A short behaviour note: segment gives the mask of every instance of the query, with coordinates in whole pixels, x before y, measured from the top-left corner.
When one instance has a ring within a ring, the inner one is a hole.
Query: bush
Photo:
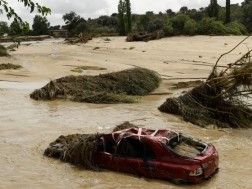
[[[206,17],[208,18],[203,18],[199,23],[198,32],[199,34],[208,35],[225,35],[227,34],[227,30],[223,23],[224,22],[218,21],[217,21],[213,18]]]
[[[155,31],[163,29],[164,25],[164,24],[163,20],[159,19],[156,19],[148,23],[147,30],[147,31],[151,33]]]
[[[237,22],[231,22],[225,25],[227,30],[228,35],[229,34],[238,35],[246,35],[247,33],[247,31],[245,25],[242,24]]]
[[[75,101],[93,103],[132,103],[137,101],[139,97],[137,96],[142,96],[147,95],[159,86],[160,80],[159,76],[153,71],[142,68],[133,68],[135,69],[124,70],[119,72],[115,72],[106,74],[102,74],[97,76],[69,76],[57,79],[48,83],[47,85],[40,89],[34,91],[30,96],[32,98],[36,100],[52,100],[58,98],[68,98]]]
[[[164,36],[170,36],[174,35],[174,30],[171,23],[169,22],[165,23],[165,24],[163,28]]]
[[[8,56],[9,54],[7,52],[6,48],[4,46],[0,45],[0,57],[3,56]]]
[[[180,35],[178,34],[183,34],[184,30],[185,23],[186,23],[188,19],[189,21],[190,17],[187,15],[183,14],[179,14],[177,15],[171,19],[171,21],[174,31],[175,34]]]
[[[197,30],[198,26],[195,20],[191,19],[189,20],[187,20],[184,26],[184,33],[188,35],[193,35],[197,34]]]

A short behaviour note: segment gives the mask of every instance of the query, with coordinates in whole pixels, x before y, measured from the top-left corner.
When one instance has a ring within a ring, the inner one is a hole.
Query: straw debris
[[[43,152],[45,156],[57,158],[64,161],[80,165],[87,169],[95,170],[99,170],[99,168],[94,164],[93,159],[93,153],[96,152],[99,140],[99,138],[103,135],[99,134],[72,134],[74,135],[62,136],[61,136],[54,141],[55,142],[50,143],[49,147]]]
[[[14,64],[8,63],[2,63],[4,64],[0,64],[0,70],[13,69],[18,69],[23,68],[21,67],[23,66]]]
[[[212,72],[209,77],[204,83],[197,86],[183,95],[176,98],[168,98],[159,108],[160,111],[173,114],[180,115],[187,121],[205,128],[208,124],[213,124],[219,127],[248,128],[252,126],[252,111],[250,107],[251,106],[248,100],[251,98],[252,76],[252,66],[251,51],[249,51],[238,60],[228,66],[227,68],[220,70],[217,64],[219,60],[217,62]]]
[[[100,134],[96,133],[98,134],[74,134],[66,136],[61,136],[57,138],[54,142],[50,143],[49,147],[44,151],[44,155],[50,157],[59,159],[63,161],[69,162],[73,164],[81,165],[83,168],[92,170],[96,171],[100,171],[100,170],[94,162],[93,160],[93,156],[96,151],[99,144],[101,142],[100,139],[104,134]],[[125,122],[115,127],[114,130],[122,130],[128,128],[136,127],[135,125],[128,123],[130,122]]]
[[[0,45],[0,57],[6,56],[10,56],[9,55],[7,52],[6,48],[4,46]]]
[[[71,100],[80,102],[97,103],[133,103],[139,101],[139,96],[143,96],[147,95],[159,86],[160,80],[159,76],[155,72],[142,68],[135,68],[122,71],[105,74],[101,74],[97,76],[68,76],[51,81],[47,85],[40,89],[35,90],[34,92],[30,94],[30,97],[36,100],[53,100],[57,98],[66,98]]]

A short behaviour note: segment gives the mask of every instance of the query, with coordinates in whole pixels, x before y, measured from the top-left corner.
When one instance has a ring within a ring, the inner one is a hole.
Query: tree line
[[[168,8],[165,12],[156,13],[149,11],[144,14],[131,14],[131,5],[130,0],[119,0],[118,7],[118,12],[108,16],[104,15],[94,19],[90,18],[86,20],[79,15],[72,11],[63,15],[62,18],[66,24],[62,26],[50,26],[50,24],[44,15],[36,15],[33,20],[32,29],[27,28],[25,29],[20,24],[20,20],[15,17],[14,21],[9,25],[5,22],[0,22],[0,36],[6,33],[9,35],[38,35],[49,34],[51,30],[62,28],[68,30],[71,35],[77,35],[80,33],[87,33],[111,35],[126,35],[132,32],[148,32],[163,31],[164,36],[183,35],[226,35],[230,34],[235,35],[243,35],[252,32],[252,0],[245,0],[241,5],[237,4],[231,4],[230,0],[226,0],[226,6],[222,7],[219,5],[217,0],[210,0],[209,6],[198,9],[190,9],[185,6],[181,7],[179,11],[175,12]],[[0,0],[0,3],[4,1]],[[24,1],[30,1],[28,0],[22,0]]]

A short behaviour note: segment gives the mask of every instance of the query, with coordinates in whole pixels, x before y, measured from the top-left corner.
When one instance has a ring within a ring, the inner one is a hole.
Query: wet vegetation
[[[4,63],[2,64],[0,64],[0,70],[13,69],[19,69],[23,67],[21,65],[17,65],[9,63],[5,63],[7,64]]]
[[[75,164],[81,165],[84,168],[93,170],[97,171],[101,170],[97,167],[93,161],[93,155],[96,151],[98,145],[100,141],[100,137],[105,134],[100,134],[96,133],[98,134],[76,134],[65,136],[61,136],[57,138],[54,142],[50,143],[49,147],[44,151],[44,155],[50,157],[56,158],[61,160]],[[134,127],[137,127],[129,122],[125,122],[117,126],[112,131],[116,131]]]
[[[58,98],[66,98],[71,100],[80,102],[97,103],[133,103],[138,101],[140,96],[147,95],[159,86],[160,80],[159,76],[155,72],[145,69],[139,68],[132,69],[95,76],[69,76],[57,79],[48,83],[47,85],[40,89],[36,90],[30,94],[30,97],[36,100],[52,100]]]
[[[82,73],[84,69],[85,70],[106,70],[106,68],[97,67],[93,66],[78,66],[72,70],[71,71],[79,73]]]
[[[0,44],[0,57],[6,56],[10,56],[9,55],[5,47]]]
[[[251,50],[239,59],[222,70],[218,70],[217,62],[212,72],[207,80],[186,93],[176,98],[168,98],[159,108],[160,111],[173,114],[180,115],[187,121],[200,126],[205,127],[211,123],[220,127],[247,128],[252,126],[252,111],[250,107],[251,105],[248,100],[251,99],[252,75],[252,71]]]

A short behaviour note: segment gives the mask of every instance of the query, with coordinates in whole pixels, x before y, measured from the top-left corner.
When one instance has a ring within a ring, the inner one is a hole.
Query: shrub
[[[227,34],[227,30],[223,23],[224,22],[218,21],[217,21],[213,18],[205,17],[207,18],[204,18],[199,22],[198,31],[199,34],[208,35],[225,35]]]
[[[183,14],[179,14],[177,15],[171,19],[171,21],[174,31],[175,34],[183,34],[184,28],[184,26],[187,20],[188,20],[191,18],[187,15]]]
[[[0,57],[3,56],[8,56],[8,54],[6,48],[4,46],[0,45]]]
[[[163,29],[164,25],[164,24],[163,20],[157,19],[154,20],[148,23],[147,30],[147,31],[152,33],[152,32]]]
[[[170,36],[174,35],[174,30],[172,25],[171,22],[167,22],[167,24],[166,22],[163,28],[164,36]]]
[[[246,35],[247,33],[247,31],[245,25],[242,24],[237,22],[231,22],[225,25],[227,30],[228,35],[229,34],[238,35]]]
[[[184,33],[188,35],[193,35],[197,34],[197,30],[198,26],[195,20],[191,19],[189,20],[187,20],[184,26]]]

